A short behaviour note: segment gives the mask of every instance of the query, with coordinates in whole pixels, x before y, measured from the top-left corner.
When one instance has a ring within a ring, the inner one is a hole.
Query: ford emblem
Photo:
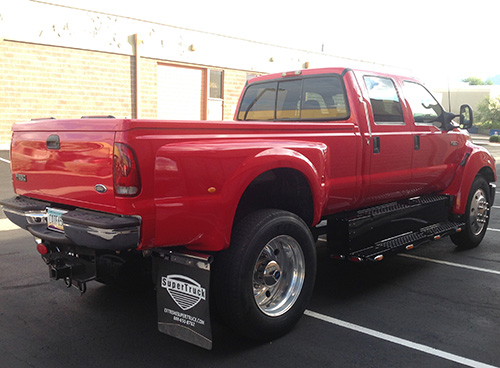
[[[103,194],[101,193],[105,193],[107,192],[107,188],[106,186],[101,184],[97,184],[96,186],[95,184],[95,189],[97,192]]]

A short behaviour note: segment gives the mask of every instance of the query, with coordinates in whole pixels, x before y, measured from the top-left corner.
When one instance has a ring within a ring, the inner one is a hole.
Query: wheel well
[[[259,209],[272,208],[285,210],[294,213],[303,219],[308,226],[312,225],[314,213],[314,207],[311,189],[307,180],[304,175],[295,169],[285,168],[278,168],[263,173],[253,180],[243,194],[238,205],[235,218],[234,225],[247,215]]]
[[[492,170],[488,167],[485,167],[481,169],[478,174],[479,175],[483,176],[487,181],[489,183],[494,182],[495,180],[494,174]]]

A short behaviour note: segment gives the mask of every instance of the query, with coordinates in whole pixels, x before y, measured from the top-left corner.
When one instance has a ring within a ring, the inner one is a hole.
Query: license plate
[[[52,208],[47,208],[47,228],[51,230],[60,232],[64,232],[64,226],[63,224],[62,215],[68,211]]]

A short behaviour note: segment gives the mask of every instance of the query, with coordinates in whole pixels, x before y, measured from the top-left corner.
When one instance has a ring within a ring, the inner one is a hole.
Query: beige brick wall
[[[54,117],[59,118],[78,118],[91,115],[112,115],[118,118],[136,117],[135,88],[135,57],[133,56],[19,42],[5,40],[0,42],[0,150],[9,147],[12,123],[38,118]],[[155,119],[158,113],[157,98],[157,65],[166,61],[147,58],[140,58],[140,118]],[[246,81],[247,71],[225,69],[224,74],[224,120],[232,120],[236,104]],[[201,111],[206,110],[206,96],[202,101]],[[206,74],[205,70],[202,89],[206,89]],[[208,70],[210,68],[197,65],[195,67]]]
[[[153,59],[141,58],[140,65],[141,65],[140,72],[140,102],[139,100],[140,108],[140,113],[139,118],[146,119],[156,119],[158,114],[157,101],[157,83],[158,85],[157,69],[158,61]],[[135,57],[134,59],[134,65],[131,74],[133,75],[135,68]],[[134,80],[133,90],[135,91],[135,78]]]
[[[239,99],[241,92],[245,86],[246,82],[247,73],[239,71],[231,70],[226,70],[224,74],[224,120],[232,120],[234,116],[235,109]]]
[[[78,118],[84,115],[113,115],[119,117],[132,116],[135,104],[131,95],[134,69],[132,68],[133,58],[128,56],[32,44],[16,42],[4,41],[0,43],[0,84],[1,88],[0,109],[0,147],[9,141],[11,127],[14,122],[44,117],[69,118]]]

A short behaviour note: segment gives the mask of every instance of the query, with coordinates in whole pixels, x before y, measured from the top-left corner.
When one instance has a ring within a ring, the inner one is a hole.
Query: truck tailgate
[[[102,209],[114,207],[113,170],[113,145],[116,130],[119,126],[118,121],[111,119],[89,119],[88,121],[76,120],[71,121],[49,120],[29,122],[15,125],[13,132],[11,152],[12,164],[11,164],[14,188],[17,194],[50,201],[55,201],[69,205],[80,206],[87,204],[92,204],[89,208]]]

